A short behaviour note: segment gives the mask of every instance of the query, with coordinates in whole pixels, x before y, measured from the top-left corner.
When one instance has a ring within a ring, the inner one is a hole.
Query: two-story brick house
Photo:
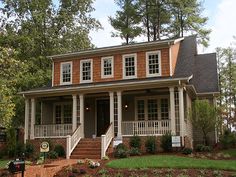
[[[141,43],[110,47],[100,48],[70,53],[51,56],[52,62],[52,82],[50,86],[46,87],[22,92],[25,98],[25,140],[31,141],[37,146],[41,139],[49,138],[53,141],[63,145],[67,150],[67,157],[80,158],[84,157],[93,158],[104,156],[108,147],[114,138],[125,141],[131,136],[136,135],[143,137],[153,135],[159,137],[168,132],[181,137],[182,142],[182,146],[188,146],[192,147],[192,143],[199,141],[198,131],[193,131],[192,125],[190,121],[187,117],[187,112],[193,100],[199,98],[206,98],[210,100],[214,103],[215,97],[218,93],[218,79],[215,54],[197,54],[196,35],[184,38]],[[92,152],[92,147],[87,147],[94,143],[92,146],[98,146],[96,152]],[[88,138],[100,137],[92,140]]]

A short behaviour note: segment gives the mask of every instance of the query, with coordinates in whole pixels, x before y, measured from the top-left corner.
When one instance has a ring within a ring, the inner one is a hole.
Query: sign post
[[[46,142],[42,142],[40,146],[40,153],[41,151],[44,155],[44,162],[45,160],[45,156],[46,152],[49,152],[49,143],[45,141]]]

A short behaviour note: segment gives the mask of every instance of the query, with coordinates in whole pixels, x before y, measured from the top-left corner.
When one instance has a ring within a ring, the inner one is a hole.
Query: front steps
[[[90,138],[85,138],[81,139],[73,151],[70,157],[72,159],[87,159],[85,158],[92,159],[100,159],[101,157],[101,138],[94,138],[96,139]]]

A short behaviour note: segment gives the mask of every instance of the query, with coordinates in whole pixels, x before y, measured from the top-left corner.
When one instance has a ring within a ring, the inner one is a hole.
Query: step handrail
[[[111,142],[114,137],[114,132],[113,125],[111,122],[105,134],[101,135],[101,158],[105,157],[106,156],[106,152]]]
[[[68,160],[70,156],[73,151],[83,136],[82,127],[81,123],[73,133],[72,135],[68,135],[67,138],[67,154],[66,156]]]

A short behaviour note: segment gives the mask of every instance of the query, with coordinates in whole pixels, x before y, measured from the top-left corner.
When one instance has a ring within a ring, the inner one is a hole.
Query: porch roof
[[[65,93],[78,92],[87,93],[97,91],[97,90],[101,91],[110,91],[118,89],[123,90],[142,89],[148,86],[150,88],[154,86],[157,87],[166,87],[174,85],[178,85],[183,83],[187,84],[190,80],[192,77],[190,76],[188,77],[179,78],[165,77],[156,77],[140,79],[131,79],[114,81],[106,82],[91,83],[77,84],[70,85],[56,86],[52,87],[51,84],[47,86],[40,88],[38,88],[27,91],[20,92],[19,94],[22,94],[26,96],[43,95],[48,94]]]

